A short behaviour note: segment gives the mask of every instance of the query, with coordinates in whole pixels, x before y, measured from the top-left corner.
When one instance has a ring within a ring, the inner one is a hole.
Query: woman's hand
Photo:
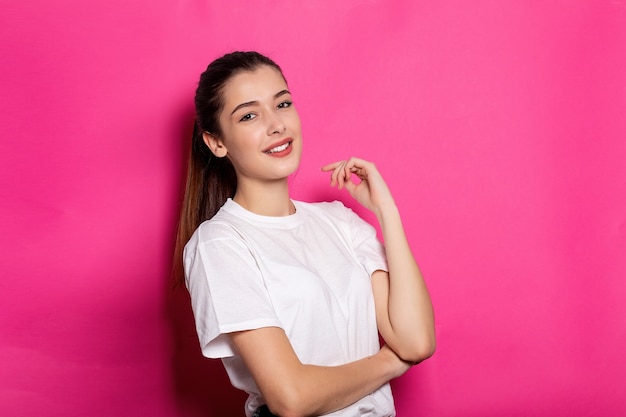
[[[331,172],[331,178],[330,185],[335,186],[339,189],[346,188],[352,196],[363,206],[377,213],[386,205],[396,205],[389,189],[376,167],[373,163],[352,156],[350,159],[332,163],[324,166],[320,169],[325,172]],[[351,179],[353,174],[357,176],[361,181],[357,184]]]
[[[414,363],[404,360],[386,344],[381,347],[378,355],[383,355],[389,358],[393,364],[393,368],[395,373],[394,378],[399,377],[408,371],[414,364]]]
[[[372,275],[372,284],[379,332],[394,354],[411,363],[419,363],[432,355],[436,347],[433,307],[427,288],[407,240],[399,213],[388,187],[373,163],[356,158],[351,158],[346,161],[340,161],[324,166],[321,171],[331,172],[331,186],[346,188],[355,199],[365,207],[373,211],[381,228],[387,259],[388,271],[377,270]],[[353,174],[360,178],[361,182],[357,184],[351,180]],[[387,356],[387,352],[381,349],[382,356]]]

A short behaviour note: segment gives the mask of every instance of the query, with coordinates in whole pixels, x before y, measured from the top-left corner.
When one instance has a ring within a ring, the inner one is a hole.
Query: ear
[[[203,134],[203,140],[207,146],[215,156],[221,158],[227,155],[227,149],[221,139],[215,135],[205,131]]]

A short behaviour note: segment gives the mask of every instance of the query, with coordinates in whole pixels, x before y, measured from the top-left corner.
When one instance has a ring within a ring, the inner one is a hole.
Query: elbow
[[[301,410],[296,406],[295,407],[283,406],[268,406],[268,407],[273,416],[274,415],[281,417],[307,417],[312,415],[307,413],[306,413]]]
[[[310,410],[307,409],[307,399],[296,387],[284,385],[280,392],[266,397],[267,405],[271,412],[276,415],[282,417],[306,417],[312,415]]]
[[[272,414],[281,417],[306,417],[306,414],[304,414],[300,411],[295,408],[292,408],[283,404],[284,405],[269,405],[268,401],[268,408]]]
[[[436,347],[436,342],[434,336],[428,338],[422,339],[400,349],[395,353],[403,360],[415,364],[419,363],[431,357],[435,353]]]
[[[417,351],[417,359],[416,363],[423,361],[433,356],[436,350],[436,342],[433,337],[433,340],[428,343]]]

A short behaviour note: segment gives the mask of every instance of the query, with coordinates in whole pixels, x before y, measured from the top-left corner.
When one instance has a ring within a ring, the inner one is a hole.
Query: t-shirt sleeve
[[[189,291],[196,324],[196,328],[204,356],[212,358],[221,358],[233,356],[235,352],[227,333],[273,326],[283,327],[275,313],[253,254],[242,239],[235,237],[220,237],[203,241],[195,236],[186,247],[184,258],[186,284]]]
[[[352,243],[356,256],[359,261],[370,275],[377,270],[381,270],[388,271],[385,249],[381,242],[378,240],[375,228],[350,209],[344,206],[350,233]]]

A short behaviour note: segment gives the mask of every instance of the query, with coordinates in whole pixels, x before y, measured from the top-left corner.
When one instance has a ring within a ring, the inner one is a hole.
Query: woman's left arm
[[[372,283],[379,331],[385,341],[403,360],[416,363],[426,359],[434,353],[435,345],[434,315],[429,293],[419,268],[413,256],[406,237],[398,209],[388,188],[382,177],[373,163],[354,157],[348,160],[336,162],[322,167],[322,171],[331,172],[331,186],[336,186],[340,189],[346,188],[359,203],[375,213],[381,228],[385,245],[389,272],[378,270],[372,274]],[[358,184],[352,181],[353,173],[361,180]]]

